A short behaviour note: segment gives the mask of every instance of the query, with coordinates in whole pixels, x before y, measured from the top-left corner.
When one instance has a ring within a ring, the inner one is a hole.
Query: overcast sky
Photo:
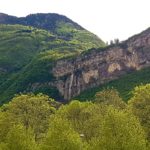
[[[99,36],[99,37],[105,41],[110,41],[111,39],[118,38],[121,40],[124,40],[131,36],[144,30],[150,26],[150,0],[0,0],[0,12],[6,13],[10,15],[21,16],[25,16],[32,13],[57,13],[62,14],[68,17],[78,23],[85,28]]]

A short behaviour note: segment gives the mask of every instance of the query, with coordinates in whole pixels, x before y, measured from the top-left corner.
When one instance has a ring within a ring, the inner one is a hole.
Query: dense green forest
[[[116,89],[106,89],[100,92],[97,92],[93,101],[83,102],[75,100],[72,101],[68,104],[63,104],[59,103],[47,96],[42,94],[24,94],[16,95],[8,104],[4,104],[0,109],[0,149],[3,150],[149,150],[150,138],[150,100],[150,84],[135,87],[133,91],[131,91],[133,95],[127,103],[124,102]]]
[[[46,81],[52,80],[54,79],[51,75],[50,71],[49,71],[52,67],[56,60],[73,57],[78,55],[82,52],[94,47],[96,48],[105,46],[104,42],[101,41],[98,37],[82,28],[76,27],[76,25],[66,22],[57,22],[57,25],[54,30],[53,28],[49,31],[29,26],[19,25],[10,25],[0,24],[0,98],[1,96],[0,104],[4,103],[12,98],[13,95],[20,92],[26,91],[29,92],[30,84],[38,82],[42,83]],[[55,98],[61,97],[56,89],[48,87],[44,87],[41,89],[37,89],[31,92],[37,93],[40,91],[46,94],[50,95]],[[57,97],[54,95],[58,95]]]

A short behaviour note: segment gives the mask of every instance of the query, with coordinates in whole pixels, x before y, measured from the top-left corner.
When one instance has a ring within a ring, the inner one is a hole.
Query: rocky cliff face
[[[64,99],[68,100],[75,96],[79,95],[80,93],[81,92],[87,89],[98,86],[106,82],[119,78],[120,76],[132,71],[141,69],[141,68],[150,66],[150,29],[148,29],[140,34],[133,37],[125,41],[120,44],[112,46],[107,47],[109,48],[101,49],[94,49],[82,54],[82,55],[76,57],[76,58],[61,60],[57,61],[55,67],[53,67],[52,72],[56,79],[55,83],[52,85],[54,85],[58,88],[59,92],[63,95]]]

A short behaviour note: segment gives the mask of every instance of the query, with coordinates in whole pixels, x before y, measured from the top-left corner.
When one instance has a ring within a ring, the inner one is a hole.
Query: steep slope
[[[1,75],[6,75],[3,77],[7,77],[6,74],[10,75],[10,73],[18,72],[21,69],[29,63],[35,55],[41,52],[48,50],[50,50],[57,46],[57,47],[61,48],[65,46],[65,45],[69,47],[67,42],[58,38],[54,35],[51,33],[44,30],[39,29],[26,26],[18,25],[0,25],[0,65]],[[0,84],[2,79],[3,81],[4,79],[5,78],[0,78]]]
[[[1,102],[2,104],[5,100],[9,100],[15,93],[27,91],[30,92],[29,86],[36,82],[47,82],[52,79],[50,73],[50,67],[56,60],[67,57],[72,57],[78,55],[83,51],[85,51],[93,47],[100,47],[106,45],[100,39],[93,34],[87,31],[69,19],[63,16],[55,14],[41,14],[31,15],[23,18],[19,18],[11,16],[4,14],[0,14],[0,92]],[[41,89],[34,88],[37,89],[33,92],[41,92],[48,93],[54,97],[60,97],[58,91],[54,86],[53,88],[49,87],[45,87]],[[46,29],[46,22],[51,23]],[[54,24],[54,28],[50,28],[52,24]],[[31,25],[26,27],[25,24]],[[39,20],[44,21],[38,23]],[[43,20],[41,16],[44,18]],[[44,24],[42,27],[42,23]]]
[[[24,92],[43,92],[49,95],[58,99],[62,99],[69,100],[73,97],[78,95],[85,90],[90,89],[109,82],[111,87],[111,81],[119,78],[129,73],[145,68],[150,67],[150,29],[149,29],[119,44],[97,49],[91,49],[87,51],[81,53],[70,53],[68,56],[68,52],[64,51],[64,52],[60,51],[55,55],[57,50],[51,51],[46,51],[41,53],[34,58],[19,74],[16,78],[11,79],[11,85],[8,81],[3,85],[7,86],[6,90],[2,85],[2,89],[5,89],[5,92],[1,93],[1,98],[5,100],[9,98],[12,95],[21,91]],[[131,74],[127,76],[127,80],[133,81],[136,75],[138,75],[137,77],[138,83],[136,80],[134,84],[132,83],[133,86],[129,86],[129,89],[137,84],[149,82],[149,80],[144,80],[144,79],[149,79],[149,69],[146,69],[146,71],[140,71],[140,73]],[[124,90],[128,89],[127,85],[122,83],[125,78],[120,79],[122,86]]]

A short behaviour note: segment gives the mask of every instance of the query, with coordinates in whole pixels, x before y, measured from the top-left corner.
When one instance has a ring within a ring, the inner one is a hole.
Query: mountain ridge
[[[99,39],[89,32],[83,28],[81,28],[69,22],[55,21],[54,28],[52,26],[52,33],[47,27],[47,30],[43,30],[47,24],[47,19],[44,18],[44,25],[40,22],[37,21],[41,18],[40,14],[36,14],[34,15],[28,16],[32,18],[31,20],[32,26],[14,25],[4,25],[4,24],[0,26],[3,31],[5,36],[4,40],[0,41],[1,47],[5,46],[10,43],[10,37],[15,37],[14,41],[15,40],[17,44],[21,42],[16,40],[19,33],[19,37],[24,38],[24,36],[26,40],[19,39],[31,44],[29,48],[24,48],[24,42],[22,44],[18,49],[19,53],[21,48],[25,50],[21,51],[23,52],[27,51],[31,52],[30,47],[35,45],[32,51],[37,50],[36,46],[39,48],[37,53],[31,54],[28,55],[34,56],[30,61],[17,72],[7,78],[4,82],[2,80],[0,90],[1,104],[9,100],[15,94],[21,92],[25,93],[30,92],[37,93],[41,92],[55,98],[59,100],[63,99],[67,101],[78,95],[82,92],[89,89],[99,86],[103,84],[119,78],[126,74],[139,70],[146,67],[150,67],[150,28],[120,43],[115,43],[111,45],[107,46]],[[13,49],[5,47],[5,49],[1,48],[0,52],[6,56],[5,51],[11,52],[16,50],[16,47]],[[4,59],[3,56],[0,60],[0,65],[4,65]],[[13,55],[10,53],[8,61]],[[16,56],[19,54],[15,51]],[[38,22],[40,24],[41,25],[37,26]],[[10,45],[14,47],[14,44]],[[5,68],[1,68],[2,71]],[[7,59],[5,61],[7,64]],[[22,56],[22,53],[19,55]],[[4,76],[6,75],[4,72]]]
[[[9,14],[0,13],[0,23],[3,24],[19,24],[23,25],[36,27],[39,28],[48,30],[52,32],[55,28],[57,20],[58,21],[60,21],[67,22],[74,25],[74,27],[77,27],[75,28],[82,30],[86,30],[78,24],[73,21],[65,16],[63,15],[62,15],[55,13],[42,13],[30,14],[24,17],[19,17],[13,16],[7,15]],[[42,25],[43,20],[45,20],[45,21]]]

